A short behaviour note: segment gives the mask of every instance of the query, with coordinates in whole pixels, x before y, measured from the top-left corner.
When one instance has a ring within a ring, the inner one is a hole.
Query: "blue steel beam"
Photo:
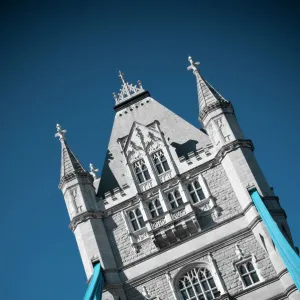
[[[283,235],[277,224],[273,219],[256,189],[250,191],[251,197],[255,205],[257,210],[261,217],[275,245],[275,246],[279,253],[297,288],[300,290],[300,259],[299,257]]]
[[[101,271],[101,267],[100,263],[98,263],[94,265],[94,271],[93,275],[86,292],[84,298],[84,300],[101,300],[102,298],[102,293],[104,285],[104,279],[103,275]]]

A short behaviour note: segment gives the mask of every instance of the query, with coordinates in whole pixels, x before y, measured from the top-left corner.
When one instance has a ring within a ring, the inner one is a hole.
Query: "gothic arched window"
[[[160,201],[157,199],[155,199],[155,200],[151,202],[148,204],[149,210],[151,214],[151,215],[153,218],[158,216],[163,215],[163,212]]]
[[[136,231],[144,227],[145,227],[145,225],[143,217],[139,208],[136,209],[129,212],[129,218],[131,223],[134,230],[135,231]]]
[[[134,162],[133,167],[136,175],[139,182],[139,183],[143,183],[145,181],[149,180],[150,178],[149,172],[146,165],[144,160],[142,158],[141,160]]]
[[[199,202],[204,199],[205,199],[205,196],[201,187],[198,181],[197,180],[193,182],[192,181],[189,185],[188,183],[188,190],[193,201],[193,203],[195,203]]]
[[[215,283],[214,279],[211,273],[208,268],[204,267],[197,267],[190,270],[186,273],[179,279],[179,283],[178,287],[183,300],[187,300],[191,299],[198,300],[209,300],[214,299],[220,296],[220,292],[217,287]]]
[[[157,170],[159,174],[161,174],[169,170],[170,170],[168,163],[166,159],[162,150],[160,150],[152,154],[152,158]]]
[[[172,208],[176,208],[182,205],[183,203],[182,197],[181,196],[178,190],[177,189],[173,191],[168,194],[168,199],[170,204]]]

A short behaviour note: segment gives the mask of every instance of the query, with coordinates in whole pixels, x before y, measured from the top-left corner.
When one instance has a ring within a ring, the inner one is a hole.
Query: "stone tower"
[[[293,300],[300,299],[299,293],[257,211],[249,193],[249,189],[256,188],[270,212],[292,247],[294,247],[285,213],[263,175],[253,154],[254,147],[252,142],[245,138],[237,120],[231,102],[225,99],[201,76],[196,63],[189,57],[189,66],[196,78],[200,113],[199,118],[204,130],[199,130],[154,100],[138,80],[138,85],[128,84],[120,71],[122,86],[119,94],[114,94],[116,115],[100,180],[97,176],[97,171],[91,163],[89,173],[84,169],[65,141],[65,131],[57,124],[57,134],[62,146],[61,177],[59,187],[62,191],[71,221],[70,229],[74,232],[88,281],[93,273],[93,263],[99,260],[105,280],[105,284],[102,296],[103,300],[119,299],[123,300],[158,299],[164,300],[209,299],[286,299]]]

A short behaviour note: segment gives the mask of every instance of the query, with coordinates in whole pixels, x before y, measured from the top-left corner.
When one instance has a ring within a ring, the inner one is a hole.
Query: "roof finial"
[[[123,74],[120,70],[118,75],[121,79],[122,83],[122,86],[119,93],[113,93],[113,96],[115,100],[116,104],[118,104],[135,96],[144,92],[141,81],[139,79],[138,84],[138,86],[131,84],[125,81],[124,76],[124,72]]]
[[[187,70],[193,70],[194,75],[196,72],[199,73],[197,66],[201,65],[200,64],[200,62],[194,62],[191,56],[189,56],[188,59],[189,63],[190,61],[190,66],[187,67]]]
[[[92,178],[97,179],[98,178],[96,173],[99,172],[99,169],[95,168],[97,169],[95,169],[93,164],[91,162],[89,166],[90,168],[90,172],[89,173],[94,177]]]
[[[65,135],[67,131],[64,129],[63,131],[60,124],[58,124],[56,125],[57,133],[56,132],[55,137],[58,137],[60,141],[67,139],[65,137]]]
[[[121,79],[123,84],[126,84],[124,78],[124,72],[123,74],[120,70],[119,72],[119,76]]]
[[[126,82],[125,81],[124,76],[124,72],[123,74],[120,70],[119,73],[119,77],[120,77],[123,84],[123,87],[126,91],[128,95],[130,95],[130,91]]]

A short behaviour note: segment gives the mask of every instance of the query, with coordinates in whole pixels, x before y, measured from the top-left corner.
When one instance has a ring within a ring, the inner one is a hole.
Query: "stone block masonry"
[[[176,269],[170,269],[173,267],[166,266],[164,270],[160,270],[159,274],[155,276],[149,272],[140,280],[138,285],[133,284],[135,282],[125,283],[125,290],[128,300],[143,300],[142,290],[144,285],[145,286],[151,297],[159,297],[165,300],[174,300],[174,297],[166,277],[166,272],[170,272],[171,278],[174,278],[183,267],[200,262],[208,262],[206,255],[196,258],[184,259],[181,264],[179,263],[176,264]],[[235,252],[235,242],[227,246],[216,250],[211,253],[216,263],[217,268],[226,288],[231,296],[243,291],[243,286],[238,274],[234,268],[234,263],[239,260]],[[256,256],[258,269],[265,281],[276,277],[276,273],[268,256],[268,253],[261,247],[252,234],[251,235],[238,241],[241,249],[243,250],[245,257],[249,257],[252,255]],[[247,290],[248,294],[255,289],[250,287]],[[174,288],[177,289],[177,282],[174,282]],[[261,299],[269,299],[264,297]]]

